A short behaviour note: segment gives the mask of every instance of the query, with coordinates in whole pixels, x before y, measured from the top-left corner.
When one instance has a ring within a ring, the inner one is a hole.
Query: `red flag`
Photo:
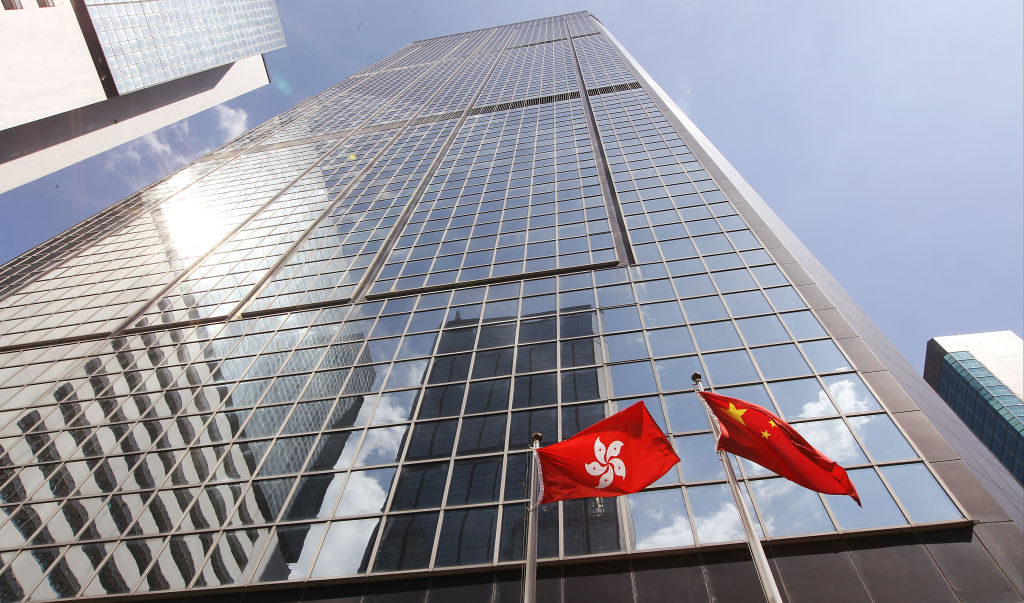
[[[806,488],[828,494],[849,494],[860,506],[860,499],[845,470],[812,446],[794,429],[778,416],[759,405],[709,392],[700,392],[719,421],[721,433],[718,443],[718,448],[754,462]]]
[[[579,498],[616,496],[640,491],[658,479],[680,460],[672,447],[641,401],[585,429],[569,439],[537,450],[542,474],[540,503]]]

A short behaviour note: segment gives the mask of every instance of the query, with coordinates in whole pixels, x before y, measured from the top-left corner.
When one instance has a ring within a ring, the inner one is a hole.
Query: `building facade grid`
[[[769,543],[969,525],[971,518],[870,381],[842,348],[658,105],[646,84],[592,15],[578,13],[414,43],[207,156],[131,203],[134,219],[65,255],[15,260],[8,268],[0,313],[0,591],[4,600],[38,600],[260,585],[288,585],[400,573],[517,568],[524,558],[525,480],[529,434],[542,431],[547,442],[563,439],[641,398],[684,460],[651,487],[630,497],[566,501],[541,507],[540,556],[549,561],[667,551],[703,551],[742,542],[742,528],[715,454],[709,425],[687,376],[698,370],[716,390],[773,408],[819,449],[847,467],[865,505],[805,490],[747,462],[735,462],[758,529]],[[174,212],[210,219],[197,233],[174,228]]]

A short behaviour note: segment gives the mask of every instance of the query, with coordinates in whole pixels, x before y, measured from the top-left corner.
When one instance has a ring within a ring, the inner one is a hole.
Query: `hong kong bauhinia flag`
[[[806,488],[828,494],[850,495],[860,505],[860,500],[855,488],[843,468],[813,447],[793,428],[778,416],[759,405],[709,392],[700,392],[719,422],[721,430],[718,448],[750,460]]]
[[[537,450],[540,465],[541,481],[540,503],[579,498],[617,496],[640,491],[658,479],[680,460],[642,402],[637,403],[589,427],[566,440]]]

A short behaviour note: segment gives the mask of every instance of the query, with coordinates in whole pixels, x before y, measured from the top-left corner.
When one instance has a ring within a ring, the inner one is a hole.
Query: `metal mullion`
[[[201,266],[207,258],[219,250],[236,235],[241,232],[260,215],[328,157],[349,138],[343,137],[323,151],[315,154],[319,154],[319,158],[313,160],[310,166],[285,185],[273,196],[255,209],[237,226],[227,233],[198,258],[183,270],[129,318],[111,331],[114,335],[128,328],[137,320],[145,315],[159,299],[163,298]],[[401,95],[433,69],[425,69],[422,73],[398,92],[394,97],[362,122],[363,126],[378,115]],[[236,318],[243,304],[239,303],[234,313],[225,318],[229,320]]]
[[[419,116],[425,106],[438,95],[445,85],[465,66],[465,62],[443,82],[438,89],[414,115],[401,126],[389,142],[384,145],[366,165],[337,195],[317,220],[313,221],[310,225],[296,240],[274,265],[270,268],[262,279],[252,289],[248,295],[239,302],[231,316],[235,317],[243,313],[246,309],[270,283],[275,275],[286,266],[295,253],[308,238],[331,214],[340,204],[343,199],[359,184],[365,179],[371,168],[390,150],[397,140],[407,132],[415,118]],[[349,300],[356,299],[356,290]],[[342,215],[349,215],[349,207]],[[364,276],[369,273],[369,266]],[[408,204],[412,204],[411,197]]]
[[[633,252],[626,225],[610,170],[610,164],[603,145],[599,129],[585,84],[578,56],[564,16],[561,21],[561,26],[572,61],[585,122],[588,131],[595,164],[610,228],[617,257],[622,259],[620,265],[633,265],[637,263]]]
[[[500,60],[500,55],[482,79],[476,92],[469,102],[444,142],[437,151],[435,157],[424,172],[418,184],[409,196],[409,200],[385,239],[350,297],[355,301],[364,301],[367,297],[367,291],[375,282],[415,211],[416,207],[420,202],[431,180],[451,148],[454,141],[465,124],[473,106],[477,101]],[[427,99],[412,119],[417,117],[443,89],[443,84],[431,98]],[[466,58],[461,68],[452,74],[453,79],[470,60]],[[388,293],[397,293],[395,290]]]
[[[132,455],[138,455],[143,459],[151,453],[171,452],[180,448],[172,447],[168,449],[160,450],[153,447],[155,440],[151,442],[148,448],[144,450],[126,451],[122,449],[104,450],[103,454],[95,457],[73,458],[73,455],[81,450],[87,438],[78,444],[74,450],[67,454],[62,454],[60,460],[53,462],[57,467],[29,493],[27,493],[23,502],[30,502],[33,495],[44,487],[48,485],[54,474],[68,465],[68,463],[79,462],[85,462],[91,464],[89,473],[85,478],[86,481],[95,474],[98,465],[107,461],[107,459],[118,457],[128,457]],[[130,422],[122,423],[127,426],[124,434],[118,438],[113,442],[112,447],[116,448],[122,445],[128,435],[130,435],[136,425],[145,420],[141,418]],[[49,464],[44,462],[38,462],[34,463],[25,463],[18,466],[23,470],[30,467],[34,467]],[[77,493],[84,482],[74,481],[74,492]],[[126,479],[140,463],[137,462],[131,466],[132,470],[127,473],[124,477]],[[108,422],[101,425],[88,425],[89,428],[109,426]],[[71,431],[70,429],[61,429],[63,430],[46,433],[61,433]],[[120,486],[124,480],[123,478],[108,495],[116,492],[116,486]],[[159,433],[162,437],[170,427],[169,426]],[[170,421],[175,421],[178,415],[174,417],[164,417]],[[20,470],[18,474],[10,479],[20,479]],[[189,444],[185,444],[185,447],[181,450],[188,450]],[[176,462],[173,467],[177,467],[179,463]],[[173,469],[168,472],[168,477]],[[33,460],[39,457],[33,456]],[[99,404],[98,400],[93,402]],[[152,405],[146,409],[152,408]]]

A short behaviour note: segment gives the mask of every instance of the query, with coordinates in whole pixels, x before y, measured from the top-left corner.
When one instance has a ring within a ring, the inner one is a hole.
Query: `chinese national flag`
[[[860,506],[860,500],[855,488],[843,468],[810,445],[799,433],[777,415],[758,405],[709,392],[700,392],[719,422],[721,430],[718,448],[754,462],[806,488],[828,494],[849,494]]]
[[[541,473],[540,503],[579,498],[617,496],[640,491],[658,479],[680,460],[672,447],[641,401],[591,426],[566,440],[537,450]]]

